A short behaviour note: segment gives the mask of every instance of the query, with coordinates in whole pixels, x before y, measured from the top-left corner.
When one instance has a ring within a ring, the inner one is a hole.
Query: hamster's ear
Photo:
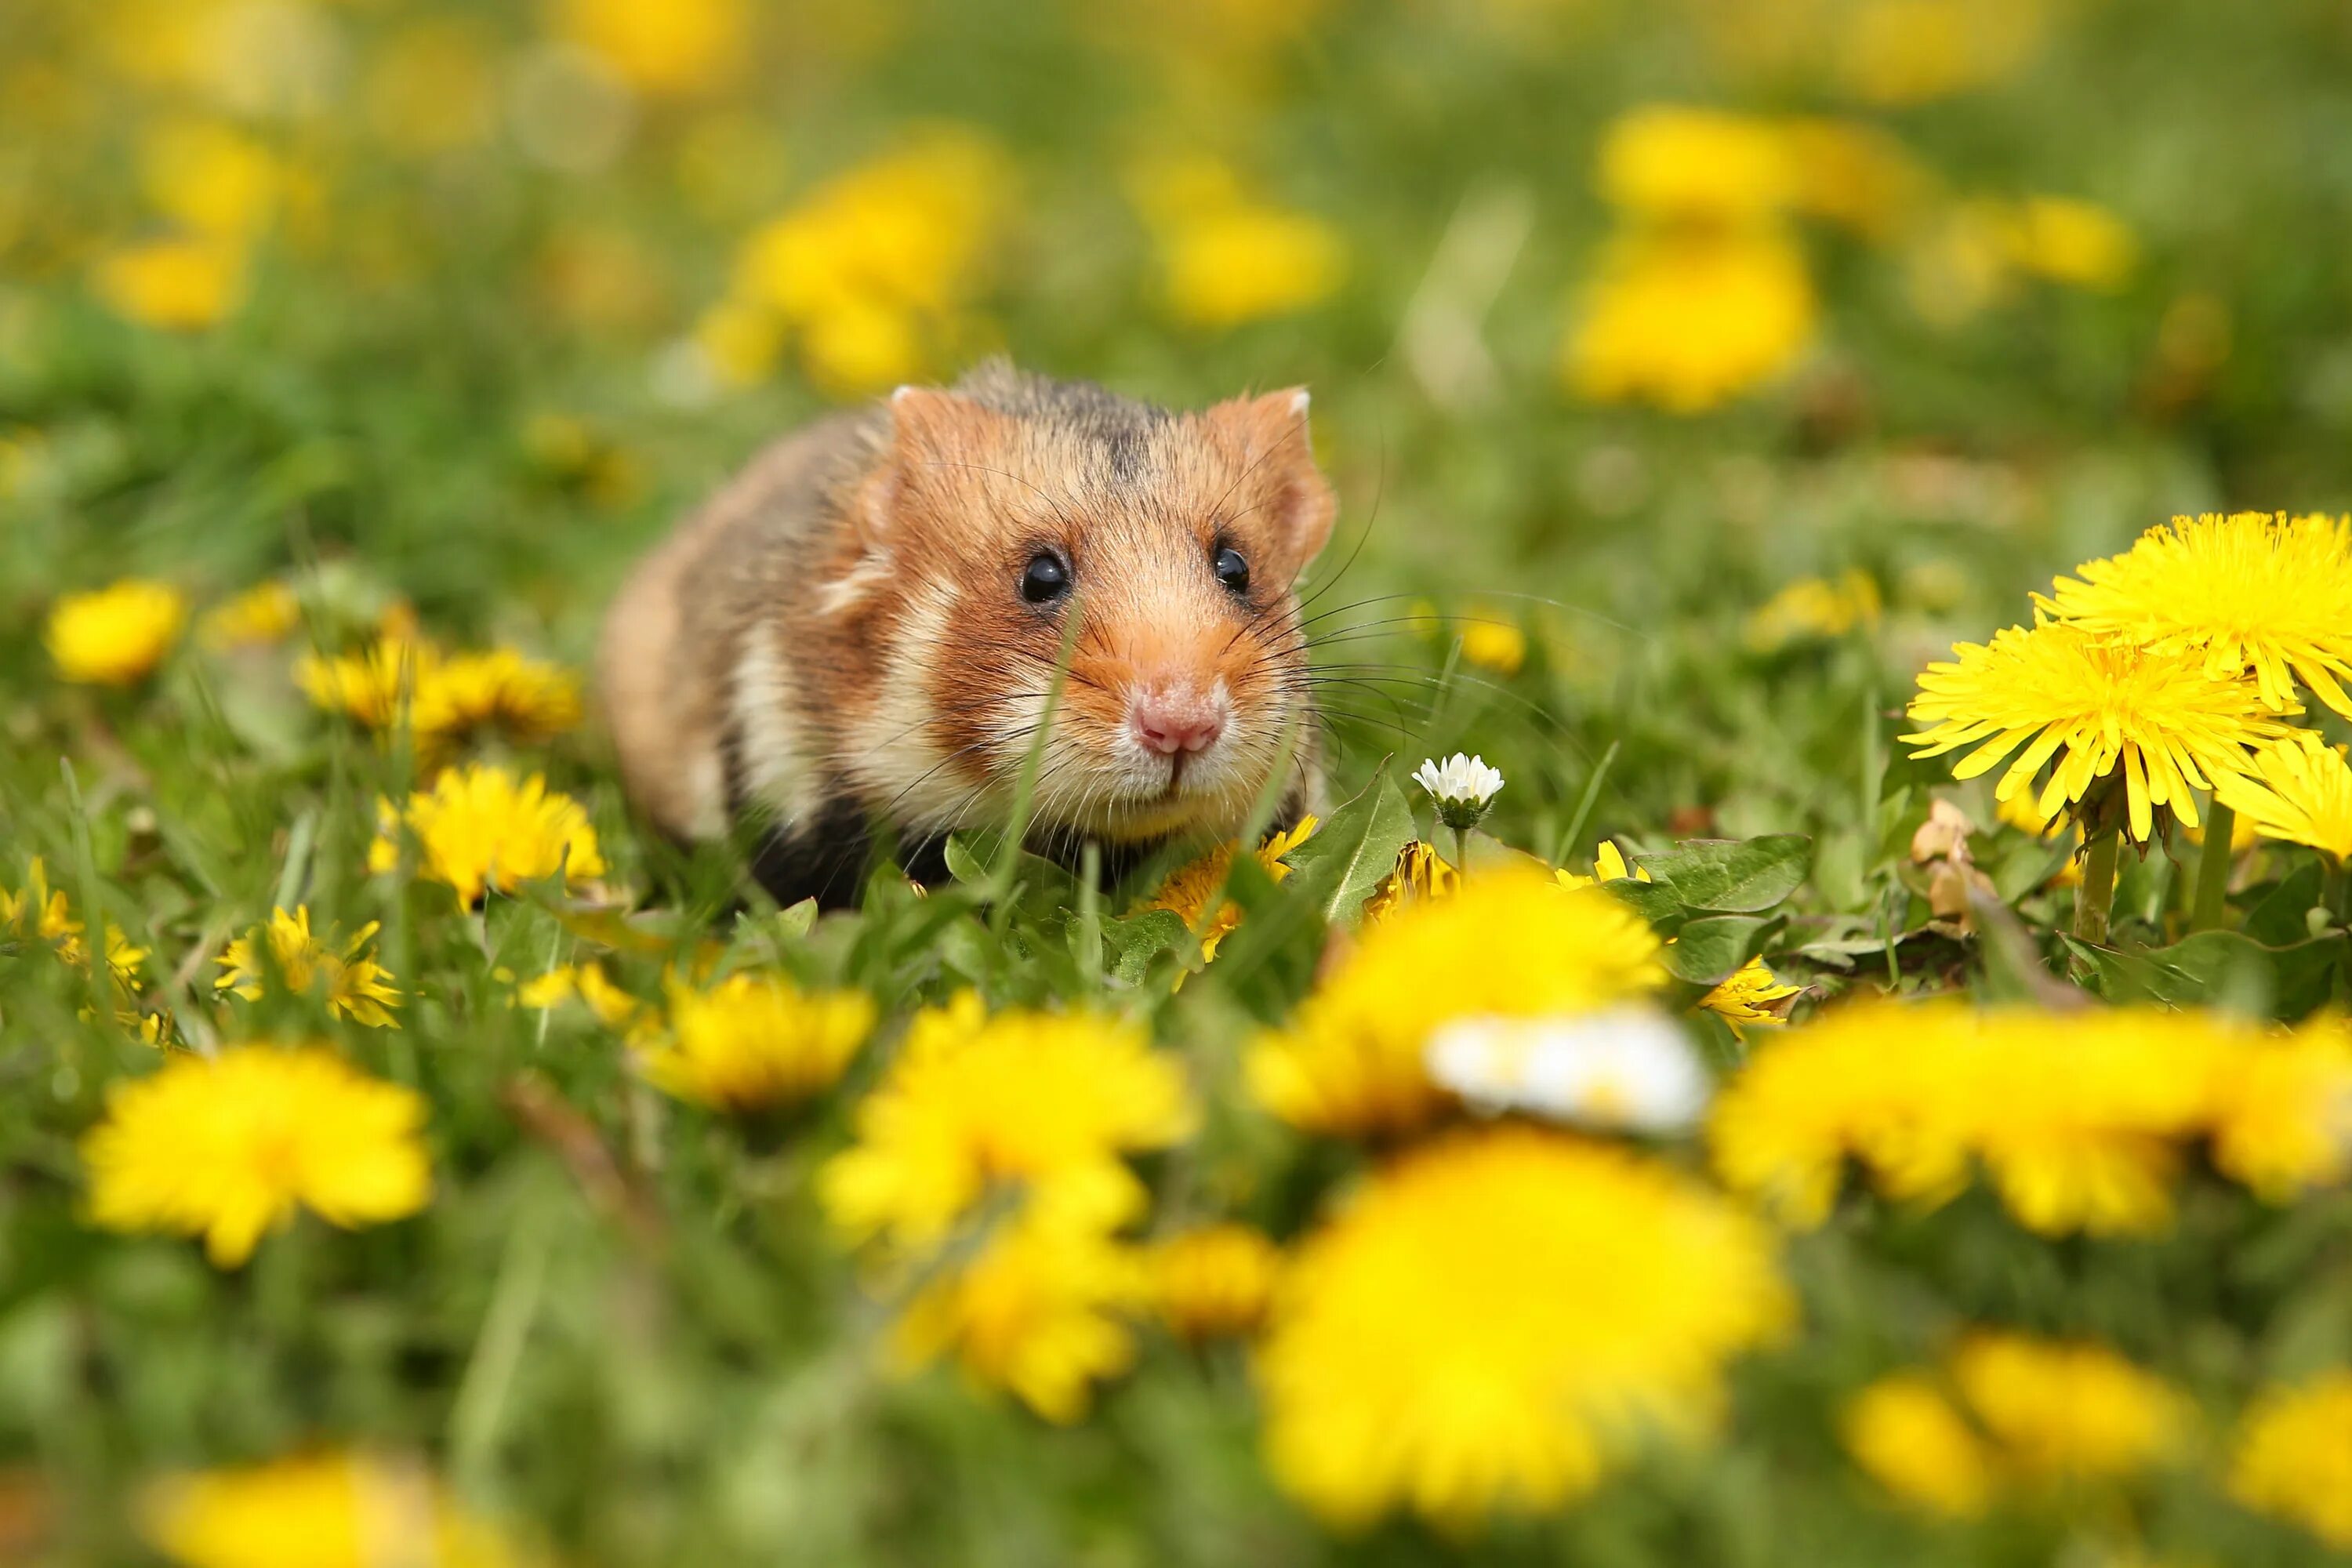
[[[954,392],[910,385],[898,387],[887,401],[889,422],[884,460],[877,466],[877,483],[863,521],[870,541],[878,544],[904,527],[909,511],[933,504],[960,489],[969,489],[971,475],[990,463],[989,454],[1003,420],[1001,415],[972,399]]]
[[[1311,563],[1328,540],[1336,514],[1336,493],[1314,460],[1308,424],[1309,395],[1305,387],[1294,387],[1254,397],[1237,398],[1211,406],[1203,417],[1235,450],[1255,492],[1265,497],[1263,514],[1273,521],[1295,572]]]

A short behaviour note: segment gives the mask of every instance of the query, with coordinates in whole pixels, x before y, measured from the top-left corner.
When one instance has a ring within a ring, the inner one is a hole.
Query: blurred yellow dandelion
[[[639,0],[561,0],[556,16],[562,35],[598,55],[634,87],[651,94],[684,96],[706,91],[729,82],[745,65],[751,12],[743,0],[662,0],[656,5]]]
[[[108,253],[99,259],[92,284],[100,300],[120,315],[139,324],[168,331],[197,331],[215,324],[241,303],[245,290],[246,257],[238,245],[211,237],[172,237],[133,242]]]
[[[2298,1524],[2337,1551],[2352,1552],[2352,1370],[2334,1369],[2299,1384],[2278,1386],[2266,1391],[2251,1405],[2239,1425],[2229,1471],[2229,1489],[2247,1507]]]
[[[856,1143],[822,1169],[819,1193],[835,1226],[853,1242],[879,1237],[899,1247],[921,1250],[936,1244],[999,1183],[1024,1187],[1031,1207],[1107,1228],[1140,1214],[1146,1195],[1121,1154],[1167,1146],[1188,1134],[1194,1115],[1177,1059],[1152,1049],[1141,1026],[1103,1015],[1011,1010],[992,1016],[970,992],[917,1016],[881,1082],[856,1107]]]
[[[82,1158],[90,1173],[90,1215],[106,1229],[202,1235],[211,1262],[226,1268],[244,1262],[265,1233],[288,1224],[301,1206],[346,1229],[396,1219],[422,1209],[431,1193],[429,1164],[419,1135],[425,1118],[425,1101],[409,1089],[368,1078],[323,1048],[287,1050],[248,1046],[230,1047],[215,1058],[174,1056],[154,1073],[110,1086],[105,1118],[81,1141]]]
[[[593,828],[577,800],[546,788],[542,777],[534,773],[519,783],[507,769],[474,763],[437,774],[429,791],[412,794],[404,810],[379,802],[379,835],[368,852],[371,871],[396,869],[402,860],[398,837],[404,826],[417,840],[419,875],[453,886],[461,903],[473,904],[490,889],[510,892],[521,884],[562,874],[567,885],[601,876],[604,869]]]
[[[1266,1408],[1265,1448],[1276,1477],[1319,1513],[1339,1524],[1361,1524],[1400,1506],[1454,1526],[1493,1512],[1549,1510],[1581,1495],[1649,1431],[1692,1437],[1708,1430],[1720,1405],[1722,1363],[1782,1331],[1793,1315],[1768,1227],[1666,1165],[1613,1148],[1518,1126],[1451,1135],[1408,1154],[1370,1179],[1298,1247],[1256,1363]]]
[[[1383,924],[1412,903],[1450,896],[1459,883],[1458,874],[1432,844],[1416,839],[1401,850],[1394,868],[1365,902],[1362,917],[1367,927]]]
[[[656,1086],[680,1098],[740,1114],[802,1100],[835,1082],[875,1024],[876,1005],[863,991],[803,992],[783,977],[737,973],[706,991],[673,984],[669,1000],[667,1034],[638,1057],[640,1070]]]
[[[285,1458],[258,1467],[175,1475],[148,1486],[138,1501],[141,1531],[162,1554],[191,1568],[366,1568],[413,1554],[438,1568],[517,1568],[536,1559],[517,1548],[488,1521],[462,1508],[429,1472],[413,1461],[362,1453],[326,1453]]]
[[[1040,1416],[1066,1426],[1085,1415],[1092,1384],[1124,1373],[1135,1358],[1134,1338],[1122,1315],[1142,1302],[1147,1289],[1144,1267],[1136,1250],[1083,1226],[1066,1226],[1023,1215],[997,1227],[974,1257],[951,1266],[923,1287],[893,1328],[892,1349],[904,1363],[919,1366],[951,1353],[967,1375],[983,1385],[1007,1388]]]
[[[63,595],[51,609],[46,629],[46,645],[61,679],[76,683],[122,686],[131,685],[152,673],[176,644],[187,616],[184,596],[166,584],[141,579],[126,579],[97,591]]]
[[[1170,309],[1181,321],[1221,331],[1255,321],[1297,313],[1323,302],[1336,291],[1347,275],[1347,248],[1340,233],[1322,218],[1271,204],[1255,194],[1230,166],[1213,157],[1192,156],[1144,161],[1129,173],[1129,193],[1157,241]]]
[[[1802,256],[1793,239],[1775,227],[1715,231],[1620,234],[1609,244],[1581,294],[1561,351],[1560,374],[1576,395],[1595,401],[1646,401],[1685,416],[1701,413],[1776,378],[1793,364],[1813,338],[1818,306]]]
[[[1283,1119],[1311,1131],[1356,1134],[1408,1131],[1433,1118],[1448,1101],[1423,1066],[1427,1042],[1441,1024],[1465,1016],[1529,1017],[1591,1011],[1647,994],[1665,983],[1658,940],[1646,923],[1610,894],[1565,889],[1535,872],[1501,868],[1465,882],[1454,897],[1416,901],[1371,926],[1322,986],[1299,1006],[1286,1028],[1262,1036],[1248,1050],[1244,1073],[1255,1098]]]
[[[283,641],[300,623],[300,604],[292,588],[284,582],[273,579],[259,584],[208,610],[199,622],[198,639],[207,647],[219,650],[273,645]]]
[[[1950,1518],[1969,1518],[1981,1514],[1990,1504],[1996,1484],[1991,1458],[1980,1438],[1930,1377],[1920,1373],[1904,1373],[1884,1377],[1866,1387],[1844,1406],[1839,1424],[1841,1438],[1856,1463],[1884,1489],[1904,1501]]]
[[[1227,1223],[1204,1226],[1177,1233],[1154,1244],[1148,1251],[1150,1300],[1162,1321],[1179,1337],[1194,1342],[1221,1337],[1243,1337],[1255,1333],[1266,1316],[1283,1266],[1283,1252],[1265,1233],[1244,1225]]]
[[[601,1024],[609,1028],[619,1028],[635,1021],[645,1006],[638,999],[614,984],[599,963],[558,966],[517,986],[516,1005],[543,1012],[575,999],[583,1002]]]
[[[1982,1331],[1966,1337],[1949,1359],[1952,1381],[1995,1444],[2006,1466],[2027,1479],[2052,1481],[2128,1475],[2147,1467],[2172,1451],[2186,1432],[2188,1410],[2184,1398],[2166,1383],[2095,1342],[2049,1342],[2014,1333]]]
[[[251,1001],[262,997],[266,981],[273,972],[294,993],[321,992],[331,1015],[373,1027],[397,1026],[393,1012],[400,1004],[400,994],[390,984],[394,976],[375,961],[370,947],[379,929],[377,921],[365,924],[337,952],[331,932],[325,942],[313,936],[308,906],[299,906],[290,914],[281,908],[273,909],[269,923],[231,942],[217,962],[225,972],[215,979],[215,987]],[[270,957],[266,964],[261,954],[264,941]]]
[[[1597,182],[1601,195],[1621,208],[1653,218],[1738,222],[1766,217],[1786,205],[1795,190],[1787,142],[1770,120],[1728,111],[1677,105],[1652,104],[1619,116],[1604,132],[1599,151]]]
[[[1782,982],[1759,957],[1750,959],[1738,972],[1711,989],[1698,1004],[1727,1020],[1736,1036],[1743,1033],[1744,1026],[1779,1027],[1787,1022],[1782,1014],[1772,1010],[1772,1005],[1801,994],[1804,987]]]
[[[2265,1037],[2229,1061],[2214,1079],[2213,1163],[2226,1174],[2273,1202],[2289,1201],[2310,1188],[2341,1183],[2352,1171],[2352,1024],[2332,1012],[2315,1017],[2287,1035]]]
[[[1836,639],[1858,629],[1874,629],[1881,616],[1882,600],[1875,580],[1865,571],[1850,568],[1833,580],[1811,576],[1787,584],[1746,618],[1742,639],[1751,651],[1768,654],[1803,641]]]

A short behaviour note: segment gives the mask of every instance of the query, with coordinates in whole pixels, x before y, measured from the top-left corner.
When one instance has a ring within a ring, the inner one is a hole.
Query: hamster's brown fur
[[[598,661],[602,701],[632,801],[658,826],[682,839],[719,837],[741,820],[768,830],[757,871],[779,899],[851,900],[873,825],[896,834],[910,872],[936,871],[936,843],[951,829],[1003,822],[1066,643],[1067,677],[1049,729],[1034,805],[1033,845],[1071,863],[1089,838],[1118,858],[1179,837],[1232,835],[1244,822],[1289,742],[1283,817],[1307,810],[1318,788],[1314,722],[1296,580],[1329,537],[1336,502],[1308,448],[1306,393],[1295,389],[1175,414],[1083,384],[1051,380],[989,364],[951,390],[904,388],[881,404],[814,425],[770,447],[640,565],[608,612]],[[1024,597],[1024,572],[1042,554],[1066,566],[1071,594],[1044,605]],[[1223,549],[1247,563],[1247,588],[1238,592],[1216,569]]]

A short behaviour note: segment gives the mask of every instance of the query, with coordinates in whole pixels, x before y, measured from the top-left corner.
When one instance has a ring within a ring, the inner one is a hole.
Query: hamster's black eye
[[[1213,558],[1213,569],[1220,584],[1234,594],[1246,593],[1250,584],[1250,569],[1244,558],[1231,547],[1217,549]]]
[[[1070,571],[1058,556],[1051,552],[1040,552],[1026,564],[1021,583],[1022,596],[1032,605],[1044,605],[1063,597],[1070,591]]]

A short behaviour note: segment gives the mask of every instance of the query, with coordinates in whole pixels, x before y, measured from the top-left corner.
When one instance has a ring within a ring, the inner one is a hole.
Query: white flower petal
[[[1521,1019],[1475,1017],[1457,1020],[1437,1032],[1427,1047],[1424,1063],[1433,1079],[1483,1112],[1518,1110],[1552,1120],[1650,1132],[1679,1131],[1696,1123],[1712,1095],[1711,1079],[1679,1026],[1654,1009],[1629,1005],[1581,1016]]]

